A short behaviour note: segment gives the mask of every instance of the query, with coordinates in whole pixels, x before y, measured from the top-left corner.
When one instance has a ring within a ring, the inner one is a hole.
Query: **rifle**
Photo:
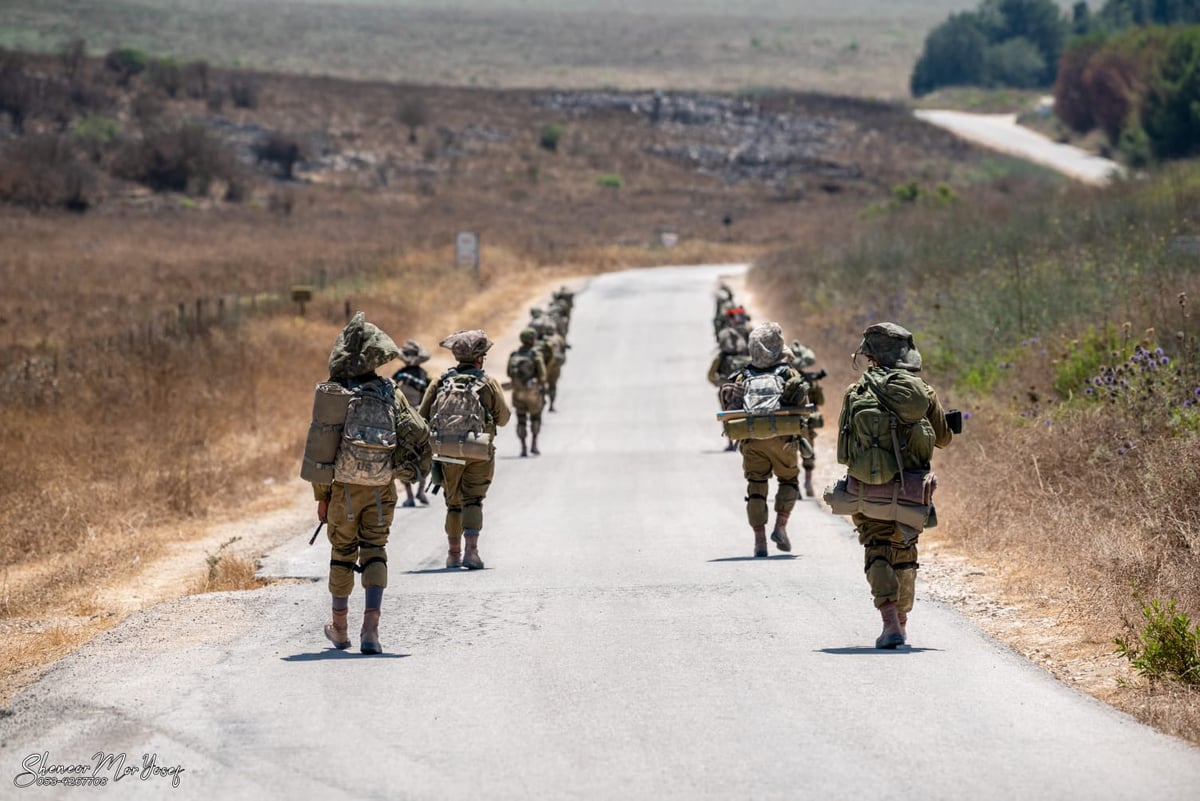
[[[313,545],[321,529],[325,525],[325,521],[320,521],[318,525],[314,531],[312,536],[309,541],[309,546]]]

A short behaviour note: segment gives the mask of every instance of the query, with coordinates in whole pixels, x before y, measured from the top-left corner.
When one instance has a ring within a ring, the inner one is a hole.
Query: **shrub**
[[[127,86],[134,77],[147,69],[148,59],[145,53],[139,50],[131,48],[122,48],[110,51],[105,58],[105,67],[116,75],[118,83],[122,86]]]
[[[1141,609],[1144,622],[1141,631],[1114,640],[1116,653],[1128,659],[1137,672],[1153,681],[1164,679],[1190,685],[1200,685],[1200,625],[1192,627],[1188,615],[1178,610],[1174,601],[1169,601],[1165,606],[1155,599]]]
[[[991,46],[985,51],[984,68],[987,84],[1020,88],[1034,88],[1042,84],[1047,64],[1042,54],[1033,42],[1023,37],[1015,37]]]
[[[552,123],[544,125],[541,131],[539,143],[542,148],[552,152],[557,152],[558,147],[565,133],[565,127],[559,124]]]
[[[36,209],[55,207],[84,212],[92,203],[92,196],[96,182],[96,171],[77,159],[67,138],[59,136],[36,136],[16,140],[0,151],[0,200]]]
[[[597,179],[597,185],[608,188],[619,189],[623,186],[623,178],[618,174],[610,174],[601,175]]]
[[[199,60],[188,63],[183,70],[183,81],[187,95],[194,99],[208,99],[210,88],[209,86],[210,70],[207,61]]]
[[[424,99],[418,96],[411,96],[401,99],[397,115],[399,121],[409,129],[409,144],[417,144],[417,129],[428,124],[429,118],[429,109]]]
[[[37,105],[39,92],[36,80],[26,72],[25,59],[21,54],[0,50],[0,113],[8,113],[13,129],[18,133],[23,132],[26,120],[32,115]]]
[[[258,83],[254,80],[245,76],[235,76],[230,83],[230,97],[237,108],[254,109],[258,108],[260,89]]]
[[[1200,128],[1200,25],[1173,32],[1159,73],[1152,81],[1151,89],[1147,93],[1142,117],[1146,135],[1155,155],[1161,158],[1185,157],[1200,152],[1200,137],[1196,136]]]
[[[915,66],[910,81],[911,94],[919,97],[943,86],[980,84],[984,75],[984,53],[988,42],[977,14],[959,13],[950,16],[948,20],[933,29],[925,41],[922,53]]]
[[[77,122],[74,129],[75,136],[91,159],[98,162],[106,151],[114,144],[119,133],[119,128],[116,121],[106,117],[92,115],[84,117]]]
[[[294,177],[293,173],[295,164],[304,158],[304,148],[296,137],[274,132],[254,145],[254,153],[259,162],[268,162],[274,164],[278,169],[281,176],[290,180]]]
[[[183,85],[183,71],[176,61],[170,58],[161,58],[149,62],[148,75],[150,84],[171,98],[177,97]]]
[[[229,180],[237,174],[234,159],[221,142],[205,126],[195,123],[186,123],[176,127],[165,127],[148,131],[140,141],[127,143],[119,154],[113,171],[122,177],[142,183],[157,191],[177,191],[195,195],[207,193],[215,179]]]
[[[63,68],[63,74],[67,81],[73,83],[82,77],[83,68],[86,62],[86,42],[80,38],[75,38],[66,42],[60,47],[59,55]]]

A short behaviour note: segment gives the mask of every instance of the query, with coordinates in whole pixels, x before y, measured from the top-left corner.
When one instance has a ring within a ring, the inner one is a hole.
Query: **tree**
[[[1021,88],[1032,88],[1042,85],[1046,64],[1041,53],[1034,43],[1023,37],[1015,37],[994,45],[989,46],[985,52],[985,70],[986,82],[991,85]]]
[[[1037,83],[1047,85],[1053,82],[1066,39],[1068,25],[1062,17],[1058,4],[1051,0],[985,0],[979,12],[991,44],[996,45],[1020,38],[1028,40],[1041,54],[1043,65]]]
[[[914,96],[922,96],[942,86],[979,84],[984,78],[984,56],[988,41],[979,16],[968,12],[951,15],[946,21],[932,30],[926,39],[923,50],[910,79],[910,87]]]
[[[1144,127],[1154,153],[1159,158],[1185,157],[1200,152],[1200,27],[1193,26],[1175,31],[1172,36],[1158,77],[1147,92],[1142,117]]]
[[[409,144],[417,144],[417,129],[428,124],[429,112],[426,102],[419,96],[412,95],[402,98],[397,115],[400,122],[409,128]]]

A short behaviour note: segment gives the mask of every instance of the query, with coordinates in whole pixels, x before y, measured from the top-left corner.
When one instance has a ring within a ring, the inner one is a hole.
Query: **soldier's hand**
[[[317,510],[317,514],[318,520],[322,523],[327,523],[327,514],[329,503],[328,499],[318,501]]]

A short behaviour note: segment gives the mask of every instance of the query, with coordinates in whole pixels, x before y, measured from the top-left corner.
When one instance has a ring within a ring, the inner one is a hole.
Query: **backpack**
[[[349,401],[341,440],[334,463],[334,479],[345,484],[376,486],[388,485],[393,479],[393,458],[398,444],[395,387],[390,380],[380,377],[347,388],[354,392]]]
[[[781,400],[789,368],[783,365],[761,372],[753,368],[744,369],[742,385],[743,390],[742,409],[750,414],[764,414],[777,411],[781,408]]]
[[[406,368],[396,372],[392,377],[398,388],[411,405],[419,406],[429,383],[428,374],[420,375],[425,371],[421,368]]]
[[[524,384],[528,384],[539,376],[533,350],[520,349],[510,354],[507,370],[507,376]]]
[[[847,467],[847,474],[861,483],[875,485],[892,482],[904,470],[928,470],[935,445],[936,435],[925,415],[929,407],[928,387],[921,379],[906,371],[871,368],[846,392],[839,422],[837,461]]]
[[[440,379],[436,398],[431,409],[429,424],[432,431],[433,447],[436,455],[448,455],[472,461],[489,458],[491,437],[485,431],[489,416],[480,399],[480,391],[487,382],[486,376],[482,370],[475,369],[461,370],[452,367]]]

